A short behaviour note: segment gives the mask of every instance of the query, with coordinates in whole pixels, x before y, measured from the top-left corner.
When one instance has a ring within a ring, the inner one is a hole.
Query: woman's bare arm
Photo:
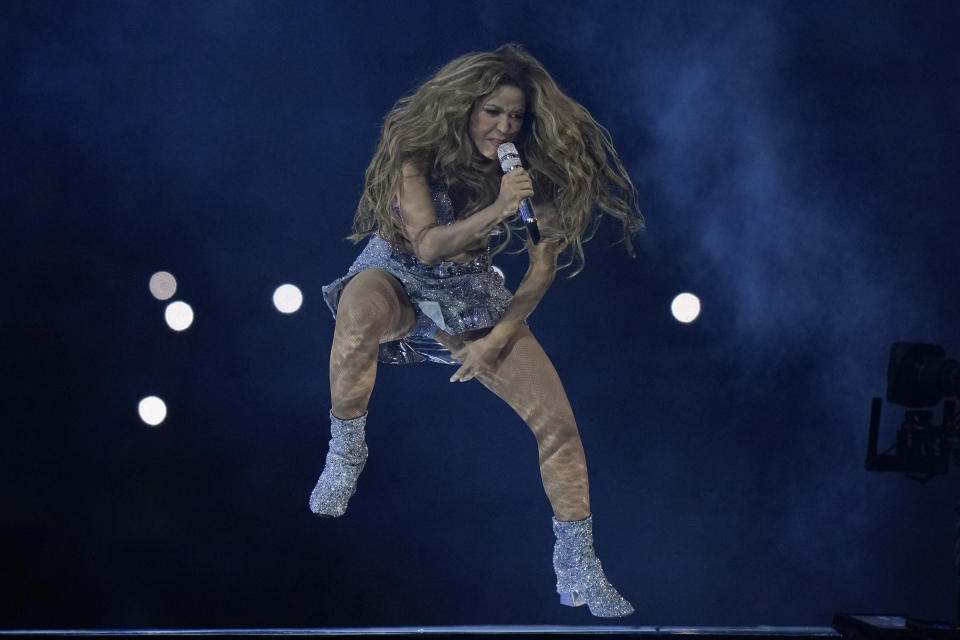
[[[526,186],[530,181],[528,176],[515,171],[505,175],[498,198],[494,203],[469,217],[449,225],[439,225],[429,186],[425,172],[406,164],[403,170],[403,186],[399,197],[400,213],[405,225],[407,238],[416,257],[425,264],[434,264],[462,253],[487,240],[490,232],[496,225],[516,212],[520,200],[532,194],[532,189]]]
[[[529,244],[528,251],[530,262],[526,272],[503,316],[487,337],[491,337],[494,341],[502,346],[506,344],[516,331],[536,308],[555,279],[557,260],[560,250],[559,241],[545,239],[537,244]]]
[[[437,340],[449,347],[457,347],[453,354],[462,364],[449,381],[468,381],[478,374],[492,369],[504,350],[528,316],[533,312],[555,279],[557,259],[562,247],[558,240],[549,238],[549,222],[553,208],[547,204],[537,208],[538,220],[547,222],[544,239],[540,243],[528,245],[529,265],[525,275],[501,319],[488,334],[481,338],[461,345],[451,337],[438,334]]]

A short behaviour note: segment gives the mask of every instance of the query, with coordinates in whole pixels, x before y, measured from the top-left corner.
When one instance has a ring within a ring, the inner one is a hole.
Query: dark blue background
[[[580,424],[590,464],[598,551],[610,578],[638,608],[630,624],[828,624],[835,610],[891,611],[942,619],[952,616],[954,476],[925,485],[863,470],[870,396],[883,394],[889,343],[901,339],[937,342],[960,357],[957,226],[960,156],[960,5],[954,2],[547,2],[431,3],[263,2],[33,2],[5,2],[0,19],[3,84],[0,112],[4,285],[0,330],[3,427],[0,627],[273,626],[590,623],[588,612],[560,607],[552,590],[550,510],[540,488],[534,440],[517,417],[478,384],[449,385],[449,367],[383,368],[370,410],[368,466],[346,517],[315,520],[305,502],[322,464],[328,429],[327,355],[334,325],[319,288],[343,272],[359,249],[344,241],[382,118],[396,100],[458,54],[519,40],[607,127],[638,186],[649,223],[634,261],[616,246],[611,225],[588,247],[586,270],[573,281],[559,278],[530,321],[563,377]],[[169,331],[146,282],[160,268],[174,272],[197,320],[184,334]],[[687,289],[701,295],[705,312],[692,326],[679,325],[668,314],[671,297]],[[306,295],[302,311],[286,317],[271,307],[271,291],[282,282],[295,282]],[[150,393],[165,398],[170,415],[158,429],[138,419],[137,401]],[[500,257],[511,287],[519,281],[525,259]],[[886,408],[883,439],[891,440],[902,409]]]

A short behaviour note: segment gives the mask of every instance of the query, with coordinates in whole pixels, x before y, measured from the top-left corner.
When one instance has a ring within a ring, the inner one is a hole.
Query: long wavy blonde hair
[[[602,211],[621,222],[625,247],[633,255],[632,236],[645,225],[637,206],[636,190],[614,148],[609,134],[586,109],[563,92],[542,65],[518,45],[504,45],[495,51],[471,53],[451,61],[410,96],[399,99],[385,119],[379,146],[366,172],[365,188],[355,215],[351,240],[358,242],[376,232],[389,242],[406,246],[402,221],[395,210],[395,203],[402,184],[402,167],[408,163],[425,171],[433,179],[445,180],[459,218],[468,217],[493,202],[499,192],[500,173],[498,164],[480,155],[469,134],[469,118],[476,103],[503,85],[514,86],[523,91],[527,106],[523,125],[515,144],[534,183],[535,203],[552,202],[557,216],[540,220],[545,234],[558,239],[566,250],[560,268],[576,263],[573,276],[583,268],[583,243],[593,235],[592,219]],[[505,226],[498,251],[510,243],[511,227]]]

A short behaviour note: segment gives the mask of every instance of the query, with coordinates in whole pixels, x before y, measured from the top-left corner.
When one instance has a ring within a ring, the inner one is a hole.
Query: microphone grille
[[[500,162],[502,170],[507,173],[522,166],[517,149],[513,143],[506,142],[499,145],[497,152]]]

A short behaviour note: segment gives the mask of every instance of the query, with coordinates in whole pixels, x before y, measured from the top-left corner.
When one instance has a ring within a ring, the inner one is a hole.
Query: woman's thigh
[[[351,330],[361,329],[376,334],[380,342],[386,342],[404,337],[413,328],[416,318],[414,309],[398,279],[385,271],[371,269],[359,272],[347,284],[340,298],[337,315],[337,330],[346,329],[341,325],[348,324]]]
[[[561,380],[553,364],[529,328],[524,324],[516,333],[504,349],[503,354],[493,370],[477,376],[481,383],[510,405],[536,432],[548,424],[554,427],[575,427],[573,412]],[[462,338],[467,341],[478,338],[483,334]]]

